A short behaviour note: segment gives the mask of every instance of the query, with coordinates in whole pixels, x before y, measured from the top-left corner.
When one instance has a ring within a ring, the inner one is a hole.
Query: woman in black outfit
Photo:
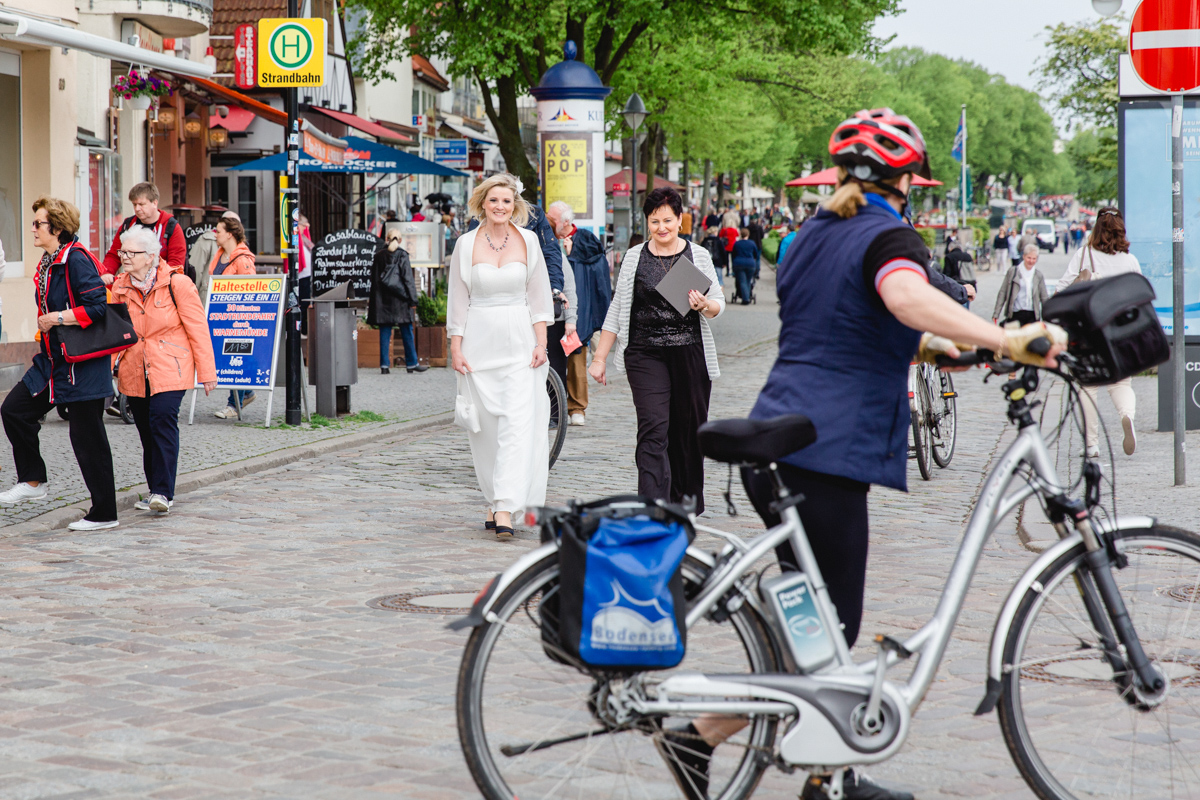
[[[626,250],[613,301],[605,320],[589,372],[599,383],[606,383],[606,359],[615,346],[614,369],[627,372],[638,422],[635,458],[639,472],[638,493],[646,497],[678,503],[688,496],[695,498],[697,514],[703,511],[703,457],[696,440],[697,427],[707,421],[711,381],[719,376],[715,347],[708,321],[723,312],[726,302],[707,249],[678,237],[683,207],[681,196],[671,187],[649,191],[643,206],[651,241]],[[711,282],[707,295],[695,290],[689,294],[690,311],[682,316],[655,288],[684,253]]]
[[[35,289],[41,346],[24,378],[7,394],[0,409],[5,432],[12,446],[18,481],[11,489],[0,494],[0,504],[9,505],[47,497],[47,466],[40,453],[40,420],[54,405],[68,410],[71,444],[93,504],[86,517],[68,525],[69,529],[86,531],[118,526],[112,456],[103,421],[105,402],[112,394],[111,356],[104,356],[69,364],[62,355],[58,330],[60,326],[88,327],[105,316],[108,296],[95,259],[75,238],[81,221],[77,207],[56,198],[43,197],[34,202],[33,242],[45,252],[36,268]]]
[[[379,337],[381,374],[390,374],[390,347],[393,327],[399,327],[404,348],[407,372],[425,372],[429,367],[418,363],[413,328],[418,297],[408,252],[401,247],[401,232],[397,229],[387,231],[387,246],[376,253],[372,267],[372,280],[367,319],[368,324],[379,327]]]

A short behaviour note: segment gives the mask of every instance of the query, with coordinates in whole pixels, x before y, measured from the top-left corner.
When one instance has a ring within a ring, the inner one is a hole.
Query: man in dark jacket
[[[112,395],[111,359],[107,355],[71,363],[66,360],[61,347],[63,326],[89,329],[108,314],[106,291],[93,256],[78,242],[79,212],[71,203],[45,196],[34,203],[34,242],[45,252],[34,274],[40,349],[22,380],[8,393],[0,407],[0,417],[12,448],[18,483],[0,496],[0,504],[10,505],[47,496],[47,466],[40,453],[40,419],[52,408],[59,405],[68,411],[72,447],[93,503],[87,515],[68,526],[73,530],[94,530],[117,527],[117,514],[112,456],[103,421],[104,401]]]
[[[968,277],[967,270],[963,268],[964,263],[973,263],[973,257],[956,244],[951,244],[948,249],[944,258],[944,264],[943,271],[945,275],[963,285],[972,287],[972,296],[977,285],[977,281],[973,277]],[[965,304],[969,307],[969,303]]]

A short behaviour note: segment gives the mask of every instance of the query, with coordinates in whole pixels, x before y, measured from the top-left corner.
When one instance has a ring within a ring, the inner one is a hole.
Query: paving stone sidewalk
[[[537,542],[535,532],[522,530],[513,542],[498,542],[481,527],[483,503],[476,487],[465,434],[450,426],[294,464],[255,477],[182,495],[169,517],[129,516],[115,532],[23,534],[0,540],[0,797],[9,798],[478,798],[464,767],[455,731],[454,690],[464,634],[445,631],[446,615],[377,610],[371,599],[402,592],[451,595],[423,602],[453,606]],[[951,466],[924,483],[910,466],[910,494],[874,489],[871,494],[872,548],[863,636],[915,630],[932,611],[975,496],[992,459],[1010,436],[998,386],[973,372],[960,377],[959,445]],[[995,615],[1012,581],[1033,558],[1007,524],[988,546],[946,659],[901,754],[870,772],[880,780],[917,790],[923,800],[966,797],[1030,798],[1009,759],[994,717],[970,716],[983,692],[985,651]],[[626,383],[594,388],[585,428],[572,428],[548,486],[551,501],[628,491],[637,483],[632,461],[633,413]],[[712,417],[745,415],[773,359],[776,309],[766,268],[757,306],[731,308],[715,325],[723,375],[714,385]],[[1121,495],[1131,511],[1157,503],[1157,439],[1171,437],[1146,430]],[[725,518],[720,498],[727,472],[710,464],[706,486],[710,523],[747,534],[762,528],[735,482],[740,517]],[[800,778],[771,772],[755,797],[795,798]],[[1180,516],[1195,515],[1194,500]]]

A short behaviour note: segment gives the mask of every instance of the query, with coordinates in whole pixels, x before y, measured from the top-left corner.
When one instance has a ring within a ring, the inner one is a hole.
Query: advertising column
[[[549,69],[532,92],[538,102],[539,172],[543,208],[561,200],[572,207],[577,227],[589,229],[603,241],[605,224],[604,163],[604,99],[611,91],[590,67],[574,60],[577,52],[574,42],[568,41],[564,49],[564,60]]]

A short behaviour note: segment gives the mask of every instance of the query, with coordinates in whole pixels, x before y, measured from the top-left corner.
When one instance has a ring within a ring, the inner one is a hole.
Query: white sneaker
[[[74,531],[92,531],[115,528],[120,524],[117,520],[107,521],[90,521],[86,519],[81,519],[68,524],[68,529]]]
[[[172,503],[164,495],[152,493],[149,497],[148,504],[149,510],[156,512],[163,513],[168,512]]]
[[[6,492],[0,493],[0,504],[13,505],[25,501],[45,498],[48,493],[47,485],[43,483],[36,487],[24,482],[19,482]]]
[[[228,406],[224,409],[214,413],[214,417],[221,419],[233,419],[237,418],[237,410],[232,406]]]
[[[1132,418],[1128,416],[1122,416],[1121,421],[1124,434],[1123,443],[1123,450],[1126,455],[1132,455],[1136,449],[1136,435]]]
[[[572,426],[585,426],[585,416],[581,413],[575,413],[570,416],[569,424]]]

